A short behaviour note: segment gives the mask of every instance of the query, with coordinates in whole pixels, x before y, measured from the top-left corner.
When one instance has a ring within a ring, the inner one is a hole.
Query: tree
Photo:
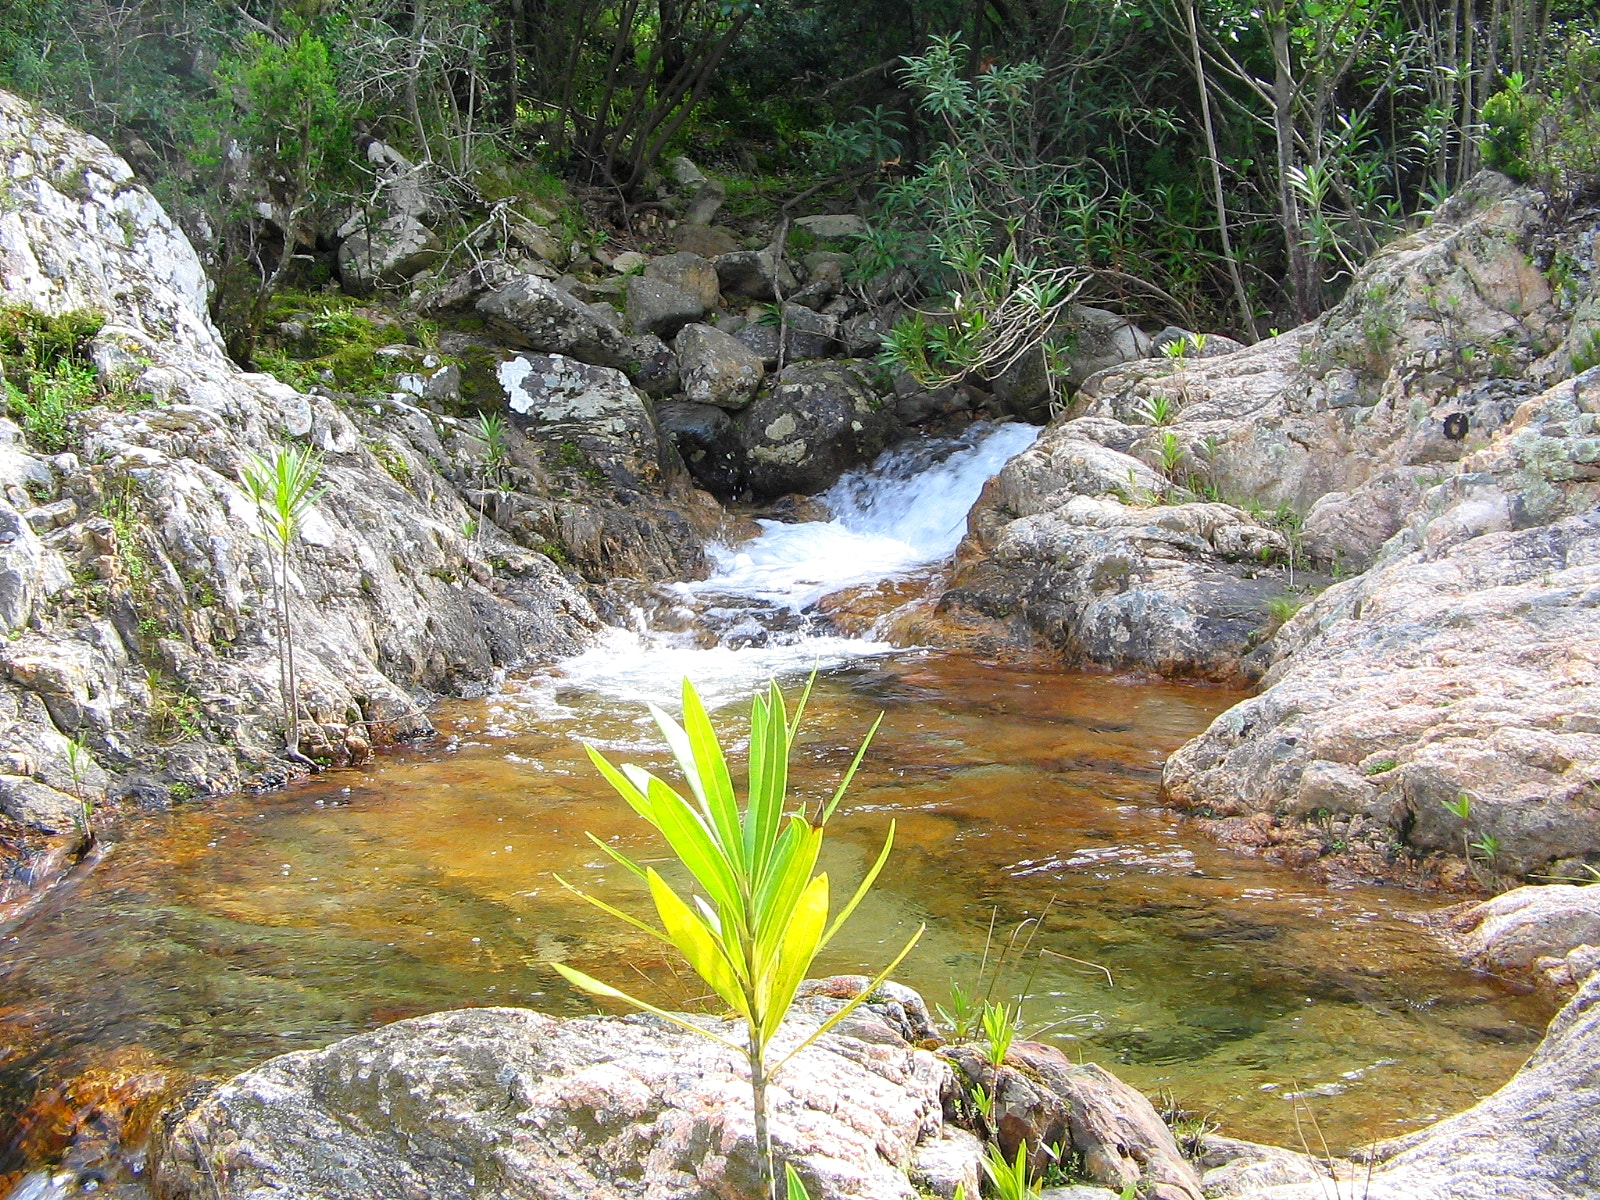
[[[290,550],[300,536],[303,520],[326,490],[318,488],[322,460],[316,451],[292,445],[280,448],[271,459],[251,454],[242,472],[243,488],[257,506],[263,522],[259,533],[269,550],[269,565],[275,601],[275,625],[280,667],[280,691],[284,714],[286,754],[291,760],[316,769],[316,765],[299,751],[299,703],[291,607],[293,591],[290,576]]]
[[[785,1016],[817,953],[833,938],[878,877],[893,846],[894,824],[876,861],[844,908],[829,922],[830,888],[828,874],[813,874],[826,829],[866,751],[878,723],[869,732],[832,798],[809,813],[804,804],[786,813],[788,761],[810,685],[791,721],[776,683],[751,703],[748,802],[741,813],[724,753],[696,691],[686,678],[683,685],[683,726],[652,704],[651,710],[695,798],[691,802],[659,778],[633,765],[616,768],[590,746],[589,757],[622,798],[664,837],[701,892],[686,899],[652,867],[642,867],[590,833],[594,845],[647,885],[661,923],[659,929],[560,881],[591,904],[678,951],[702,980],[747,1024],[744,1046],[562,964],[550,964],[564,977],[587,992],[649,1011],[744,1056],[750,1077],[762,1196],[776,1199],[776,1180],[767,1115],[766,1088],[784,1064],[839,1022],[884,981],[922,935],[921,927],[873,983],[773,1065],[768,1055]]]

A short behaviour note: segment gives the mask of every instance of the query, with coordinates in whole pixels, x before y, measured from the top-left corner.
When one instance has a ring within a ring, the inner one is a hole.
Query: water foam
[[[1040,430],[1030,425],[977,423],[958,438],[928,439],[886,451],[870,469],[848,473],[823,497],[834,517],[830,521],[793,524],[762,520],[762,535],[738,547],[709,546],[717,570],[706,580],[672,585],[686,605],[698,606],[706,626],[721,624],[722,644],[706,647],[699,637],[650,629],[642,610],[635,630],[612,629],[598,645],[516,685],[506,699],[548,721],[570,719],[578,714],[563,693],[573,691],[636,703],[647,700],[675,710],[683,677],[691,678],[710,709],[748,696],[771,679],[792,680],[811,671],[900,652],[888,643],[821,632],[802,621],[786,632],[761,623],[775,612],[798,615],[829,593],[930,567],[953,554],[964,532],[967,514],[989,478],[1036,439]]]

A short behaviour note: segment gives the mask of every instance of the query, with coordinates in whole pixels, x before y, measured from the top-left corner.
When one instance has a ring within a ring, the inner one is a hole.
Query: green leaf
[[[666,933],[694,970],[722,999],[743,1016],[750,1018],[749,1005],[730,957],[731,947],[690,906],[685,903],[652,868],[647,873],[648,884]]]
[[[746,1049],[686,1019],[680,1014],[675,1014],[632,996],[562,963],[552,961],[547,964],[576,986],[590,994],[621,1001],[660,1017],[690,1032],[717,1043],[742,1056]]]

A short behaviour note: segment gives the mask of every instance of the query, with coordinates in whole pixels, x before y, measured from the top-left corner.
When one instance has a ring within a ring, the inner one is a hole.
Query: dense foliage
[[[973,252],[1081,272],[1087,296],[1175,321],[1258,335],[1326,308],[1370,249],[1487,164],[1571,198],[1600,183],[1600,34],[1583,0],[1264,0],[973,0],[348,0],[35,0],[0,12],[0,84],[39,99],[111,140],[189,221],[219,280],[219,318],[247,334],[268,295],[294,273],[314,270],[314,249],[373,186],[362,149],[369,136],[384,137],[426,167],[447,213],[465,214],[554,175],[615,197],[616,214],[651,198],[663,157],[686,151],[710,168],[741,175],[771,204],[804,192],[874,210],[879,237],[867,257],[914,267],[926,289],[942,290]]]

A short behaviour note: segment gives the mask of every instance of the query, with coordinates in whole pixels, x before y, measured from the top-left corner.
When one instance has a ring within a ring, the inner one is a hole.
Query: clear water
[[[842,885],[857,879],[896,820],[897,848],[878,888],[817,967],[823,972],[872,970],[921,922],[929,928],[900,977],[940,1001],[953,981],[976,986],[989,940],[1044,916],[1026,957],[1009,956],[998,990],[1026,992],[1025,1017],[1038,1034],[1221,1122],[1228,1133],[1295,1145],[1308,1103],[1333,1147],[1404,1131],[1470,1103],[1505,1082],[1536,1042],[1549,1010],[1461,972],[1407,916],[1430,904],[1402,891],[1320,888],[1280,868],[1220,851],[1156,803],[1163,758],[1239,697],[1214,688],[1059,673],[800,631],[741,650],[678,636],[625,632],[587,654],[512,682],[495,698],[445,706],[437,740],[269,797],[243,797],[134,821],[100,867],[56,895],[7,941],[0,964],[0,1110],[45,1122],[37,1097],[60,1081],[116,1063],[216,1076],[403,1017],[457,1005],[519,1003],[562,1014],[590,1009],[547,965],[562,960],[667,1004],[694,1009],[703,999],[679,963],[562,891],[554,875],[643,913],[638,890],[585,839],[588,831],[649,862],[664,852],[586,763],[581,740],[656,769],[668,765],[640,701],[673,703],[681,677],[693,678],[736,740],[749,694],[774,675],[795,689],[816,664],[821,672],[792,777],[800,796],[828,793],[876,714],[886,721],[832,834],[824,865]],[[964,509],[995,464],[958,447],[931,494],[898,477],[842,484],[830,527],[770,527],[683,602],[751,606],[752,614],[799,608],[861,569],[875,537],[899,544],[881,560],[900,572],[939,559],[947,510]],[[818,560],[843,538],[855,551]]]

